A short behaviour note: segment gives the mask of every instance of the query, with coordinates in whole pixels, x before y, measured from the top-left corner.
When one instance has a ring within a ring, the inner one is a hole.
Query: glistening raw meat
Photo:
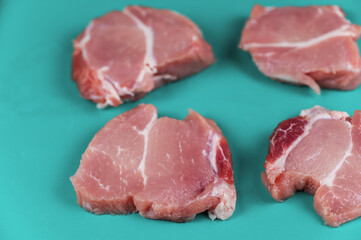
[[[82,97],[96,102],[98,107],[117,106],[126,100],[131,101],[142,97],[147,93],[169,81],[174,81],[199,72],[214,62],[214,56],[210,45],[203,39],[201,31],[191,20],[175,12],[168,10],[160,10],[146,7],[130,6],[121,11],[113,11],[99,18],[92,20],[83,32],[73,42],[74,47],[72,69],[72,78],[76,82]]]
[[[283,121],[279,124],[270,138],[269,152],[266,158],[265,167],[266,171],[262,173],[262,181],[275,200],[281,201],[292,196],[298,190],[303,190],[308,193],[314,195],[314,208],[327,224],[334,227],[361,216],[361,111],[356,111],[351,119],[346,112],[330,111],[318,106],[302,111],[300,116]]]
[[[361,27],[350,23],[345,17],[344,12],[337,6],[284,7],[280,8],[256,5],[253,9],[249,18],[243,30],[239,47],[250,52],[254,61],[261,72],[274,79],[285,82],[310,86],[316,93],[320,94],[320,87],[347,90],[355,89],[361,83],[361,61],[356,40],[360,37]]]
[[[98,214],[125,214],[139,212],[143,216],[147,218],[169,220],[179,222],[192,220],[199,212],[208,211],[211,220],[217,218],[224,220],[230,217],[235,209],[236,199],[236,192],[234,184],[231,153],[226,140],[221,131],[213,121],[205,118],[191,110],[185,120],[178,120],[165,117],[157,119],[157,109],[152,105],[139,104],[139,106],[112,119],[96,134],[83,155],[80,166],[76,173],[71,179],[78,198],[78,204],[88,211]]]

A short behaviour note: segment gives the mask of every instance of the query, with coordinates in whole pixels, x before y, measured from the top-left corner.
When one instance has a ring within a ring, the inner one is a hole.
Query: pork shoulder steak
[[[345,17],[344,12],[337,6],[284,7],[280,8],[256,5],[253,9],[249,18],[243,30],[239,47],[244,50],[250,52],[254,61],[261,72],[274,79],[285,82],[310,86],[316,93],[320,94],[320,87],[347,90],[355,89],[361,83],[361,62],[358,47],[356,41],[359,37],[361,32],[361,27],[350,23]]]
[[[279,124],[270,138],[269,152],[266,158],[265,167],[266,171],[262,173],[262,181],[275,200],[281,201],[292,196],[298,190],[303,190],[308,193],[314,195],[314,208],[327,224],[334,227],[361,216],[361,111],[356,111],[351,119],[346,112],[330,111],[318,106],[302,111],[300,116],[288,119]]]
[[[209,216],[212,220],[216,218],[224,220],[231,216],[235,208],[236,198],[230,149],[221,131],[213,121],[205,118],[192,110],[184,120],[178,120],[165,117],[157,119],[157,109],[152,105],[139,104],[139,106],[112,119],[95,135],[82,157],[81,164],[75,175],[71,178],[78,200],[78,204],[88,211],[98,214],[125,214],[139,212],[142,216],[147,218],[169,220],[179,222],[192,220],[197,214],[208,210]]]
[[[214,62],[214,56],[210,45],[203,39],[201,31],[191,20],[175,12],[168,10],[160,10],[146,7],[134,6],[128,6],[122,11],[113,11],[99,18],[92,20],[83,32],[73,42],[74,47],[72,69],[72,78],[76,82],[82,96],[97,103],[97,107],[116,106],[127,100],[135,100],[142,97],[150,91],[168,81],[173,81],[197,73]]]

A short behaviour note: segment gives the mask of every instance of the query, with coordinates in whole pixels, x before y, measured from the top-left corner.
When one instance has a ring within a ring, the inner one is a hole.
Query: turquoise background
[[[331,90],[322,90],[322,95],[316,95],[309,88],[277,83],[262,75],[253,63],[249,54],[239,50],[237,46],[242,28],[255,2],[226,0],[218,1],[122,1],[118,0],[110,1],[40,1],[0,0],[0,235],[0,239],[184,239],[192,238],[225,239],[303,239],[311,238],[324,239],[359,239],[361,231],[361,218],[335,229],[324,225],[322,220],[313,209],[313,197],[300,192],[283,203],[274,201],[261,183],[260,176],[268,147],[268,138],[280,121],[299,114],[300,110],[319,104],[330,109],[346,111],[352,115],[353,111],[360,108],[361,88],[346,92]],[[184,224],[144,219],[138,214],[123,216],[98,216],[88,213],[77,205],[74,191],[69,178],[78,168],[80,159],[92,137],[108,120],[134,107],[140,103],[151,103],[158,107],[160,115],[183,119],[189,107],[216,121],[227,138],[231,149],[234,164],[235,182],[238,193],[237,206],[233,216],[227,221],[210,221],[205,214],[199,214],[194,221]],[[207,41],[212,45],[217,59],[216,63],[199,74],[155,90],[139,101],[103,110],[97,109],[94,103],[82,99],[70,76],[71,69],[72,41],[85,27],[91,19],[114,9],[120,9],[129,4],[138,4],[175,10],[189,17],[201,28]],[[299,5],[320,4],[340,4],[352,22],[361,25],[361,1],[299,1]],[[292,4],[291,1],[259,1],[260,4],[282,6]]]

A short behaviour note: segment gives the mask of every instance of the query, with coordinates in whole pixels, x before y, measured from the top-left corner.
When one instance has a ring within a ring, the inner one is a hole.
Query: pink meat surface
[[[154,219],[160,219],[180,222],[192,220],[196,214],[207,211],[212,221],[216,218],[224,220],[230,217],[235,209],[236,199],[231,154],[228,144],[221,131],[213,121],[205,118],[192,110],[184,120],[178,120],[166,117],[157,119],[157,109],[152,105],[139,104],[139,106],[112,119],[95,135],[82,157],[81,164],[75,175],[71,178],[78,200],[78,204],[90,212],[98,214],[125,214],[139,212],[144,217]]]
[[[314,207],[316,211],[328,225],[335,227],[361,216],[361,111],[356,111],[351,119],[346,112],[330,111],[318,106],[302,111],[300,116],[283,121],[277,127],[270,138],[269,152],[266,158],[265,167],[266,171],[262,173],[262,181],[275,200],[281,201],[292,196],[298,190],[303,190],[308,193],[314,195]]]
[[[239,47],[244,50],[250,52],[254,61],[261,72],[274,79],[285,82],[310,86],[316,93],[320,94],[320,87],[348,90],[358,87],[361,82],[361,61],[356,41],[361,33],[361,27],[350,23],[345,17],[344,12],[337,6],[284,7],[280,8],[256,5],[253,9],[250,16],[243,30]]]
[[[72,69],[72,78],[76,83],[83,98],[89,99],[97,103],[99,108],[107,106],[117,106],[125,100],[129,101],[138,99],[154,89],[169,81],[174,81],[199,72],[214,62],[214,56],[210,45],[203,39],[202,34],[198,27],[187,18],[175,12],[168,10],[161,10],[137,6],[130,6],[121,11],[113,11],[99,18],[92,20],[85,30],[74,40],[74,47]]]

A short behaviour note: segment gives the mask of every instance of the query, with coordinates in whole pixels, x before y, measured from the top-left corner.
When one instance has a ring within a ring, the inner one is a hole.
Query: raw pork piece
[[[265,167],[266,171],[262,173],[262,181],[275,200],[281,201],[292,196],[298,190],[303,190],[308,193],[314,195],[314,208],[327,224],[334,227],[361,216],[361,111],[356,111],[351,119],[346,112],[330,111],[318,106],[302,111],[300,116],[283,121],[279,124],[270,138],[269,152],[266,158]]]
[[[361,62],[358,47],[356,41],[359,37],[361,32],[361,27],[350,23],[345,17],[344,12],[337,6],[282,7],[282,8],[255,6],[252,11],[251,15],[244,28],[239,47],[244,50],[250,52],[254,61],[261,72],[270,77],[277,80],[295,84],[306,85],[310,87],[319,95],[320,87],[347,90],[355,89],[361,83]]]
[[[74,40],[74,47],[72,69],[72,78],[76,83],[83,98],[95,101],[100,109],[106,106],[117,106],[126,100],[130,101],[138,99],[154,89],[169,81],[174,81],[199,72],[214,62],[214,56],[210,45],[203,39],[201,31],[191,20],[175,12],[168,10],[159,10],[151,8],[136,6],[128,6],[122,11],[113,11],[99,18],[92,20],[85,30]]]
[[[157,119],[157,109],[152,105],[139,104],[139,106],[112,119],[96,134],[83,155],[80,166],[76,173],[71,179],[78,198],[78,204],[90,212],[98,214],[125,214],[139,212],[143,217],[181,222],[192,220],[197,214],[208,210],[209,216],[212,220],[216,218],[224,220],[231,216],[235,208],[236,198],[230,149],[221,131],[213,121],[205,118],[191,110],[185,120],[178,120],[166,117]]]

